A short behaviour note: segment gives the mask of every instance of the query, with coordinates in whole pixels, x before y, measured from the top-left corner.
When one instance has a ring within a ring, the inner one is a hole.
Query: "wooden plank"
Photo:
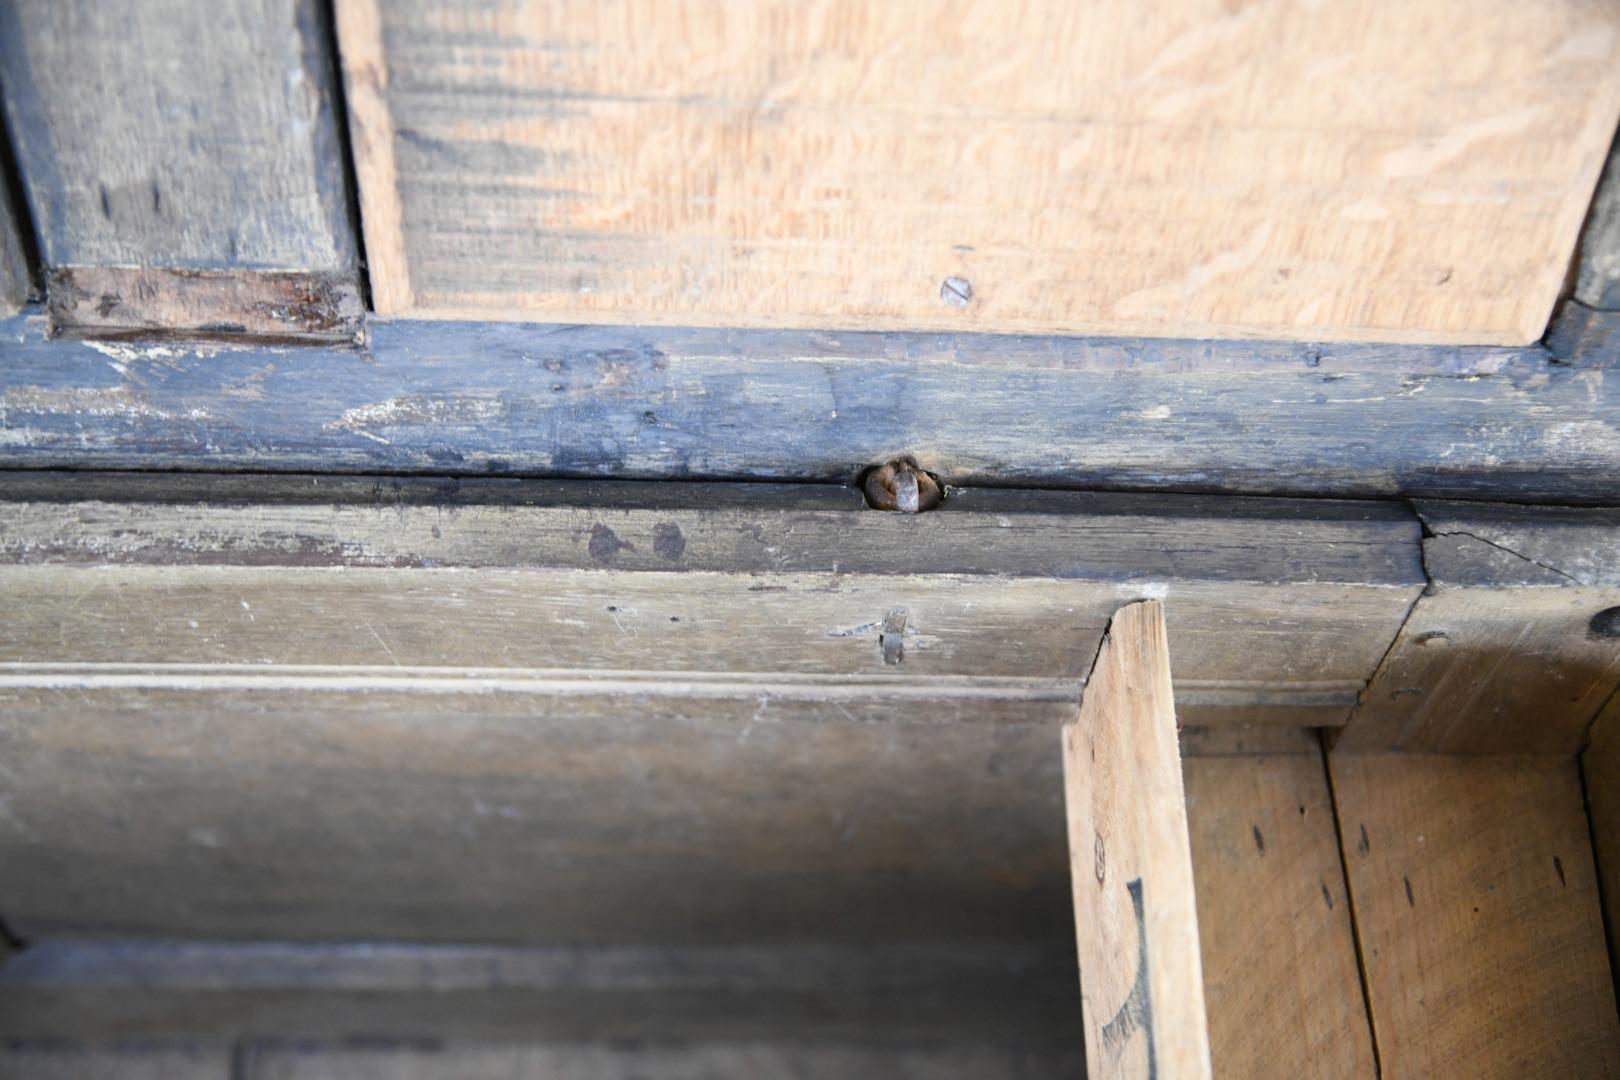
[[[1144,601],[1122,607],[1111,619],[1075,722],[1063,727],[1063,756],[1071,868],[1089,1077],[1187,1078],[1212,1075],[1198,925],[1167,640],[1162,609],[1155,601]]]
[[[1620,682],[1620,612],[1605,614],[1620,607],[1620,513],[1609,510],[1577,510],[1452,503],[1418,503],[1428,534],[1422,544],[1432,585],[1416,605],[1336,745],[1350,751],[1576,754],[1584,743],[1588,726]]]
[[[358,273],[333,102],[333,63],[319,6],[314,0],[165,0],[133,10],[84,0],[24,0],[0,14],[0,60],[6,69],[5,101],[45,265],[53,324],[62,330],[94,333],[162,329],[218,335],[350,341],[360,329]]]
[[[846,705],[741,695],[711,701],[642,692],[561,696],[506,694],[497,687],[479,694],[146,691],[64,690],[49,696],[8,689],[0,703],[0,795],[9,811],[0,824],[0,909],[25,938],[137,936],[288,940],[545,943],[928,942],[954,939],[1062,942],[1072,921],[1066,874],[1060,765],[1052,750],[1059,722],[945,723],[927,701]]]
[[[394,1041],[416,1045],[428,1040],[669,1045],[711,1042],[908,1045],[953,1039],[967,1045],[1010,1044],[1081,1058],[1084,1040],[1072,1020],[1078,997],[1071,952],[1036,938],[1028,941],[836,944],[827,942],[746,944],[697,948],[648,945],[582,948],[446,945],[106,941],[43,942],[0,978],[0,1039],[43,1043],[77,1039],[210,1042],[275,1037],[292,1042]]]
[[[1611,970],[1620,970],[1620,868],[1620,694],[1611,699],[1591,729],[1589,743],[1582,753],[1581,766],[1595,858],[1608,935]]]
[[[1579,773],[1573,759],[1334,754],[1330,760],[1349,882],[1362,948],[1373,1025],[1384,1076],[1554,1077],[1614,1075],[1620,1068],[1620,1027],[1607,957]]]
[[[1357,340],[1532,342],[1543,334],[1620,111],[1620,12],[1576,0],[1526,6],[1449,0],[1313,8],[1279,0],[1232,12],[1212,2],[1182,0],[1143,20],[1138,5],[1112,0],[1077,11],[1058,0],[963,4],[753,3],[739,9],[693,0],[677,7],[505,0],[468,10],[437,0],[342,0],[339,11],[379,310],[388,315],[814,326]]]
[[[1216,1076],[1325,1078],[1374,1077],[1376,1073],[1333,810],[1319,745],[1314,740],[1294,752],[1252,756],[1204,756],[1185,759],[1184,776],[1212,1057]]]
[[[738,1044],[730,1041],[693,1045],[525,1045],[453,1044],[445,1046],[335,1047],[269,1045],[247,1049],[237,1080],[366,1080],[383,1076],[398,1080],[441,1080],[445,1077],[504,1077],[542,1080],[620,1080],[625,1077],[705,1078],[713,1080],[1017,1080],[1031,1076],[1070,1078],[1084,1076],[1084,1062],[1078,1055],[992,1044],[964,1045],[944,1039],[909,1047],[875,1047],[859,1045]]]
[[[233,1080],[232,1049],[229,1045],[189,1045],[171,1044],[149,1045],[99,1045],[83,1043],[25,1044],[0,1044],[0,1075],[10,1080]]]
[[[1423,348],[1002,337],[989,335],[845,334],[378,323],[365,352],[134,346],[46,340],[39,321],[20,316],[0,327],[0,466],[333,471],[849,481],[860,468],[908,452],[949,483],[1354,496],[1426,495],[1588,504],[1620,499],[1620,441],[1611,423],[1620,403],[1620,382],[1533,349]]]
[[[866,693],[890,694],[870,677],[893,676],[940,702],[963,690],[962,705],[1028,702],[1037,718],[1073,694],[1108,615],[1123,598],[1163,596],[1181,661],[1176,688],[1190,723],[1341,724],[1422,584],[1414,522],[1399,508],[1343,503],[957,490],[941,510],[917,517],[870,512],[853,490],[815,487],[343,480],[337,478],[163,477],[24,474],[0,479],[0,575],[33,600],[34,616],[13,623],[5,658],[24,664],[134,663],[155,679],[177,663],[327,665],[324,689],[341,690],[354,675],[329,664],[461,665],[521,679],[585,676],[593,669],[863,677]],[[162,648],[135,656],[126,637],[102,634],[105,618],[146,623]],[[906,612],[905,649],[897,670],[879,648],[881,625],[892,611]],[[560,612],[513,634],[503,621],[514,597]],[[198,632],[176,634],[168,620],[199,621]],[[747,693],[786,693],[752,676]],[[277,630],[290,619],[310,629],[291,639]],[[312,611],[307,590],[314,584],[330,601]],[[235,604],[250,601],[258,621],[245,622]],[[1195,551],[1184,544],[1189,530],[1204,538]]]

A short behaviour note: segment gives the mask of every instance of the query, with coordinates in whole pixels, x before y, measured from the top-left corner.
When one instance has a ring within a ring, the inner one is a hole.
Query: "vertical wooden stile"
[[[1121,608],[1113,617],[1083,695],[1078,721],[1063,728],[1068,825],[1088,1068],[1091,1079],[1126,1078],[1177,1080],[1212,1076],[1189,839],[1163,611],[1156,601],[1144,601]]]

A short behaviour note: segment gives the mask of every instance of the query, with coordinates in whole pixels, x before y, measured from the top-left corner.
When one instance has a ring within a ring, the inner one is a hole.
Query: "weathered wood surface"
[[[1611,699],[1591,728],[1588,743],[1581,755],[1581,767],[1594,853],[1607,925],[1610,929],[1609,952],[1612,970],[1620,970],[1620,944],[1615,928],[1620,928],[1620,694]]]
[[[1372,1078],[1376,1073],[1333,810],[1319,743],[1313,738],[1287,753],[1243,756],[1203,755],[1184,760],[1184,777],[1214,1075],[1261,1078]]]
[[[848,334],[376,323],[369,352],[47,342],[39,321],[19,316],[0,326],[0,464],[11,466],[214,468],[735,479],[851,480],[860,468],[906,452],[950,483],[1369,496],[1403,494],[1595,503],[1620,500],[1620,382],[1552,359],[1543,349],[1407,348],[900,334]]]
[[[1340,749],[1452,753],[1577,753],[1585,742],[1588,727],[1620,683],[1620,511],[1418,503],[1428,534],[1422,543],[1431,587],[1419,600],[1336,744]]]
[[[1485,1078],[1604,1076],[1620,1073],[1620,1034],[1578,767],[1574,759],[1335,754],[1330,758],[1346,866],[1361,944],[1375,1036],[1384,1076],[1465,1076]]]
[[[933,943],[919,946],[818,944],[675,948],[652,946],[571,948],[452,945],[123,942],[43,942],[0,978],[0,1040],[230,1041],[275,1035],[288,1041],[402,1040],[686,1043],[711,1041],[909,1044],[953,1038],[967,1044],[1001,1043],[1083,1052],[1083,1041],[1073,1019],[1078,1000],[1072,950],[1063,942]]]
[[[62,329],[100,333],[164,328],[223,336],[253,335],[268,325],[269,336],[350,339],[359,329],[358,272],[333,98],[335,73],[320,5],[313,0],[164,0],[133,7],[82,0],[21,0],[0,11],[0,59],[5,71],[5,102],[44,263],[51,273],[48,289],[53,320]],[[230,286],[197,288],[197,272],[230,272]],[[290,284],[316,302],[300,303],[287,292]]]
[[[379,310],[391,314],[724,324],[1524,343],[1539,339],[1560,288],[1620,110],[1620,14],[1605,5],[1558,0],[1533,6],[1452,0],[1312,7],[1269,1],[1237,12],[1200,0],[1161,5],[1149,21],[1127,0],[1074,8],[1057,0],[1005,4],[685,3],[676,7],[503,0],[471,9],[437,0],[340,0],[339,21]]]
[[[204,684],[216,690],[295,673],[308,688],[339,691],[354,677],[419,687],[457,664],[483,678],[544,693],[616,691],[630,678],[680,694],[949,698],[1043,720],[1086,675],[1083,663],[1115,606],[1136,596],[1165,597],[1180,658],[1177,689],[1187,721],[1340,724],[1422,586],[1414,521],[1400,509],[1372,504],[965,490],[918,518],[866,510],[857,493],[843,488],[302,478],[15,474],[1,481],[0,561],[19,611],[5,638],[15,686]],[[897,666],[880,649],[881,624],[895,610],[906,614]],[[516,603],[546,614],[515,631],[505,624]],[[100,631],[106,618],[117,619],[147,646]],[[268,663],[317,667],[297,673],[228,665]],[[816,676],[863,677],[841,687]],[[171,619],[199,624],[178,634]]]
[[[816,1045],[722,1040],[692,1044],[561,1044],[524,1041],[496,1043],[464,1042],[441,1044],[416,1038],[385,1045],[374,1040],[327,1045],[262,1038],[229,1046],[66,1044],[0,1046],[0,1074],[11,1080],[397,1080],[435,1080],[498,1077],[502,1080],[623,1080],[626,1076],[666,1080],[1024,1080],[1027,1076],[1071,1080],[1085,1075],[1080,1053],[991,1043],[963,1044],[947,1035],[910,1046],[874,1046],[858,1041]]]
[[[1060,762],[1053,750],[1058,723],[940,723],[926,703],[844,712],[824,695],[811,705],[740,696],[712,701],[645,694],[449,696],[381,691],[332,695],[278,690],[237,696],[181,691],[3,692],[0,745],[7,816],[0,824],[0,910],[22,936],[137,936],[289,940],[712,943],[757,941],[851,943],[1044,938],[1059,943],[1071,918],[1065,870]]]
[[[6,181],[7,170],[10,165],[10,156],[6,147],[0,147],[0,317],[12,316],[21,311],[30,298],[33,288],[24,237],[24,220],[19,214],[20,207],[14,206],[10,186]],[[0,138],[4,128],[0,127]]]
[[[0,1075],[9,1080],[234,1080],[232,1047],[224,1044],[196,1045],[176,1043],[141,1045],[99,1044],[0,1044]]]
[[[1036,1076],[1058,1080],[1079,1080],[1086,1075],[1081,1055],[997,1044],[962,1045],[946,1038],[907,1047],[802,1044],[596,1045],[554,1046],[496,1045],[309,1047],[266,1045],[245,1050],[237,1080],[442,1080],[446,1077],[500,1077],[515,1080],[623,1080],[626,1076],[676,1080],[1019,1080]]]
[[[1163,608],[1153,600],[1120,607],[1110,621],[1075,721],[1062,727],[1062,753],[1088,1076],[1091,1080],[1211,1077],[1211,1060],[1192,863]]]
[[[1620,311],[1620,136],[1617,137],[1610,151],[1608,162],[1591,206],[1580,238],[1573,295],[1575,301],[1593,309]]]

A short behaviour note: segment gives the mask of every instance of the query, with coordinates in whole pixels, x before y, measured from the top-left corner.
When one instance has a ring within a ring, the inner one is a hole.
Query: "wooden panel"
[[[1294,752],[1255,756],[1201,756],[1185,760],[1184,775],[1212,1056],[1215,1076],[1297,1078],[1374,1077],[1376,1073],[1332,805],[1319,746],[1314,740]]]
[[[387,665],[365,677],[421,680],[436,672],[391,670],[459,665],[518,680],[596,677],[633,672],[863,677],[843,693],[893,695],[879,685],[925,676],[928,696],[1013,705],[1071,700],[1107,617],[1122,600],[1163,596],[1180,660],[1176,686],[1188,722],[1341,723],[1421,586],[1413,521],[1397,508],[1338,503],[957,491],[941,510],[915,518],[871,511],[848,489],[475,482],[212,479],[19,475],[0,484],[8,511],[0,525],[0,562],[20,614],[1,635],[0,656],[19,664],[81,664],[74,678],[102,678],[84,664],[134,664],[123,676],[164,678],[164,664],[319,665],[320,686],[338,692],[361,673],[341,665]],[[905,650],[897,670],[879,648],[879,625],[895,610],[906,611]],[[261,667],[211,670],[211,678],[275,675]],[[68,673],[33,670],[34,685],[58,685]],[[767,679],[747,678],[743,693],[778,693]],[[517,610],[531,612],[519,630],[509,624]],[[125,629],[108,638],[108,619]]]
[[[933,1041],[912,1047],[722,1043],[660,1046],[592,1045],[554,1046],[453,1044],[441,1047],[308,1047],[268,1046],[247,1051],[235,1080],[443,1080],[447,1078],[502,1077],[511,1080],[622,1080],[626,1077],[651,1077],[666,1080],[1018,1080],[1033,1076],[1070,1080],[1084,1075],[1084,1065],[1077,1055],[993,1045],[964,1045]]]
[[[0,1044],[0,1075],[9,1080],[232,1080],[232,1053],[229,1045],[168,1045]]]
[[[1620,1068],[1620,1036],[1579,775],[1573,759],[1333,755],[1331,763],[1350,887],[1362,946],[1373,1025],[1384,1075],[1506,1078],[1614,1075]]]
[[[944,723],[926,700],[864,708],[737,695],[713,701],[645,693],[562,695],[295,692],[97,691],[5,691],[0,710],[0,801],[1,908],[18,934],[398,941],[639,942],[1062,940],[1070,924],[1056,717],[1045,723]]]
[[[52,320],[59,328],[97,332],[165,328],[224,336],[257,334],[268,324],[272,337],[348,339],[358,331],[358,279],[333,103],[333,65],[315,0],[167,0],[134,8],[85,0],[22,0],[0,13],[0,57],[6,70],[5,100],[46,267]],[[233,276],[230,287],[200,287],[221,270]]]
[[[1620,515],[1614,511],[1500,507],[1471,504],[1420,503],[1418,507],[1430,534],[1423,542],[1425,563],[1433,584],[1418,602],[1336,745],[1355,751],[1394,749],[1417,752],[1575,754],[1584,743],[1589,724],[1620,682],[1620,612],[1605,614],[1620,605]]]
[[[1075,722],[1063,727],[1062,747],[1088,1078],[1209,1078],[1211,1070],[1198,925],[1167,639],[1161,606],[1152,600],[1123,606],[1111,619]]]
[[[1182,0],[1147,17],[1127,1],[891,4],[681,3],[502,0],[471,9],[437,0],[341,0],[338,8],[376,297],[384,314],[772,325],[891,327],[1422,341],[1532,342],[1543,333],[1620,111],[1620,12],[1580,0],[1523,5],[1455,0],[1326,6],[1271,0],[1235,11],[1209,0]]]
[[[476,945],[328,944],[114,941],[46,941],[0,977],[0,1040],[222,1041],[275,1035],[297,1042],[472,1040],[505,1042],[688,1043],[718,1040],[828,1044],[852,1041],[891,1046],[948,1040],[1038,1048],[1080,1059],[1084,1041],[1072,1018],[1079,999],[1072,952],[1064,941],[1028,941],[774,945],[674,948],[662,946],[564,948]]]
[[[1620,695],[1616,695],[1591,727],[1590,740],[1581,757],[1581,767],[1601,895],[1609,934],[1610,967],[1620,971],[1620,940],[1615,937],[1620,928]]]
[[[373,322],[369,352],[141,346],[47,340],[37,322],[15,317],[0,326],[0,461],[4,466],[328,471],[850,481],[859,468],[908,452],[949,483],[1349,496],[1424,495],[1586,504],[1620,499],[1620,382],[1572,363],[1553,363],[1546,349],[1299,345],[954,335],[715,331]]]

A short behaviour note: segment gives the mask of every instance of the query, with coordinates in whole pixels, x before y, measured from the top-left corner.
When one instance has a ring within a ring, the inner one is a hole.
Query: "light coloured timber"
[[[1088,1078],[1180,1079],[1212,1076],[1192,863],[1163,609],[1153,600],[1123,606],[1111,619],[1075,722],[1063,726],[1062,748]]]
[[[1343,846],[1383,1075],[1500,1078],[1603,1076],[1620,1072],[1620,1033],[1578,766],[1574,758],[1335,754],[1330,760]]]
[[[381,314],[394,316],[883,329],[897,328],[1426,342],[1531,343],[1544,332],[1620,113],[1620,11],[1580,0],[1318,5],[1270,0],[1235,8],[1209,0],[1178,0],[1151,12],[1123,0],[1075,6],[1053,0],[784,3],[503,0],[471,9],[437,0],[338,0],[371,268]],[[946,280],[971,297],[950,304]]]
[[[1209,754],[1184,759],[1184,777],[1214,1075],[1257,1078],[1372,1078],[1376,1073],[1333,810],[1319,744],[1314,738],[1288,752],[1238,756]]]

